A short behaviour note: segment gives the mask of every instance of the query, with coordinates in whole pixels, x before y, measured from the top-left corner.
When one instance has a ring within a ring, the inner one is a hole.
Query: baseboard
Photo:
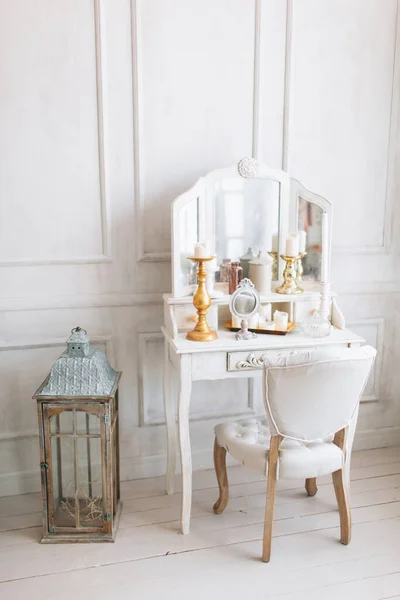
[[[376,448],[395,446],[400,445],[400,426],[388,427],[378,429],[364,430],[356,431],[355,439],[354,441],[353,450],[364,450]]]
[[[7,496],[31,493],[40,491],[40,470],[35,471],[23,471],[11,473],[0,474],[0,496]]]
[[[165,475],[166,463],[166,455],[161,455],[143,457],[127,458],[121,458],[121,480],[130,480],[161,476]],[[40,491],[40,471],[29,471],[0,474],[0,496],[6,496],[31,493]],[[353,450],[363,450],[400,445],[400,427],[387,427],[373,430],[356,431]],[[192,456],[193,470],[209,469],[213,467],[213,455],[212,448],[205,450],[193,451]],[[228,454],[228,464],[238,464]],[[177,472],[181,471],[179,458],[177,455]]]

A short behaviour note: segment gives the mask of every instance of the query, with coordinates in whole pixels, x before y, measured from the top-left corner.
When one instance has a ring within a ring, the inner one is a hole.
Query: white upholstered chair
[[[277,478],[304,478],[307,494],[313,496],[317,493],[316,477],[331,473],[340,515],[340,541],[344,544],[349,544],[351,535],[351,519],[347,487],[344,475],[346,456],[346,440],[349,424],[357,418],[359,403],[376,355],[376,350],[368,345],[360,348],[292,353],[276,357],[273,362],[265,362],[263,388],[267,418],[220,424],[215,427],[214,461],[220,494],[213,511],[219,515],[226,508],[229,497],[229,490],[226,466],[226,452],[230,453],[239,462],[267,477],[267,490],[262,560],[269,563],[270,557],[276,483]]]

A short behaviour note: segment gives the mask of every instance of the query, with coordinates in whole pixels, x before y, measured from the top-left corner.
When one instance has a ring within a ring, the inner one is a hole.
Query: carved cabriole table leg
[[[165,340],[164,345],[165,350],[164,371],[164,407],[166,427],[167,437],[167,459],[166,482],[166,494],[173,494],[174,490],[174,477],[176,470],[176,454],[177,448],[176,425],[174,406],[174,401],[172,393],[172,365],[169,359],[169,345],[167,340]]]
[[[181,524],[181,532],[186,535],[190,530],[190,521],[192,497],[192,466],[189,423],[189,410],[192,382],[192,354],[184,354],[180,356],[179,381],[178,416],[178,431],[181,461],[182,481],[182,501]]]

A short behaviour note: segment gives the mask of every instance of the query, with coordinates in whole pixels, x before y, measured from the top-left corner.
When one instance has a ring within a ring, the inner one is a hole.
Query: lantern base
[[[61,528],[55,532],[49,532],[43,535],[39,543],[47,544],[68,543],[111,543],[115,542],[120,518],[122,510],[122,502],[118,502],[116,514],[113,520],[113,529],[112,533],[106,532],[84,533],[84,531],[77,529],[77,533],[72,532],[70,528],[68,532],[63,532]]]

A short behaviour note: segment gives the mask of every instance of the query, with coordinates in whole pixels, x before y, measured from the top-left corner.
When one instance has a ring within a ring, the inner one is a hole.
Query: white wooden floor
[[[361,599],[366,600],[400,599],[400,448],[388,448],[354,453],[352,471],[353,540],[347,548],[339,543],[338,515],[330,478],[320,479],[317,497],[307,498],[301,481],[279,481],[271,564],[260,562],[262,527],[265,497],[265,482],[242,467],[230,467],[231,500],[224,514],[217,516],[212,513],[212,505],[217,496],[214,471],[197,472],[194,477],[192,533],[184,537],[178,533],[180,495],[169,496],[163,495],[163,477],[123,483],[124,508],[116,544],[70,545],[39,545],[40,527],[40,499],[38,494],[0,498],[0,598],[6,600],[81,600],[150,600],[251,599],[282,598],[301,600]]]

